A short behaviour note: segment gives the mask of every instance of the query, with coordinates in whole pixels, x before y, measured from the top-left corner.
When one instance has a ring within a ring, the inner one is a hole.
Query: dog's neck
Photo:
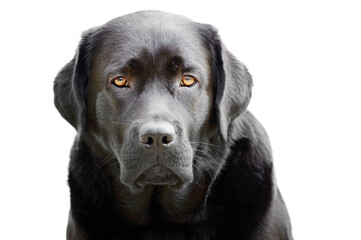
[[[143,225],[158,221],[162,221],[179,223],[183,223],[191,221],[198,221],[202,219],[207,194],[206,192],[208,187],[205,179],[200,182],[191,183],[181,190],[176,191],[166,186],[161,186],[147,185],[142,191],[135,193],[118,181],[115,181],[114,186],[120,213],[126,220],[134,224]]]

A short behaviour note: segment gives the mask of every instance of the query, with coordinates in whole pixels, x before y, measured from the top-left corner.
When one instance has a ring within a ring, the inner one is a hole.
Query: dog
[[[247,108],[251,97],[252,79],[246,67],[231,54],[222,42],[215,28],[210,25],[197,23],[185,17],[157,11],[142,11],[117,18],[103,25],[84,32],[74,58],[60,70],[54,81],[54,103],[59,112],[78,132],[71,151],[68,182],[70,187],[71,201],[67,231],[67,239],[173,239],[238,239],[267,240],[292,239],[290,219],[284,202],[275,182],[270,144],[265,130]]]

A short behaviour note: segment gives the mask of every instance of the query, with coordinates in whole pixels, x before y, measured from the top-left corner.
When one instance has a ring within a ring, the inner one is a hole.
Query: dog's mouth
[[[162,165],[156,165],[144,171],[136,180],[135,179],[134,185],[138,190],[142,189],[146,186],[148,185],[163,186],[168,186],[172,188],[177,189],[182,185],[182,182],[180,178],[172,171],[166,167]]]

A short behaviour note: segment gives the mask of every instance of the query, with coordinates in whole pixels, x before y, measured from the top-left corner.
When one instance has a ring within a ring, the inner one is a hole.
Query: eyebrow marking
[[[166,67],[167,67],[167,71],[168,70],[172,73],[174,74],[178,72],[179,70],[179,69],[183,68],[183,64],[184,62],[182,58],[183,57],[177,56],[173,56],[175,57],[171,57]]]

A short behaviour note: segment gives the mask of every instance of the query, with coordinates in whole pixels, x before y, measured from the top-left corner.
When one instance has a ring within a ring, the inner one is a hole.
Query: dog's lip
[[[139,172],[140,168],[133,168],[129,169],[125,168],[121,169],[122,174],[120,174],[120,182],[129,187],[129,189],[135,193],[143,191],[147,187],[163,187],[171,189],[175,191],[179,191],[183,189],[190,183],[193,181],[193,173],[192,168],[188,165],[183,164],[176,166],[172,165],[168,165],[161,163],[157,163]]]
[[[147,185],[164,185],[173,186],[177,184],[181,181],[179,177],[171,170],[163,165],[158,164],[154,166],[153,166],[142,173],[135,181],[135,185],[137,185],[142,188]]]

